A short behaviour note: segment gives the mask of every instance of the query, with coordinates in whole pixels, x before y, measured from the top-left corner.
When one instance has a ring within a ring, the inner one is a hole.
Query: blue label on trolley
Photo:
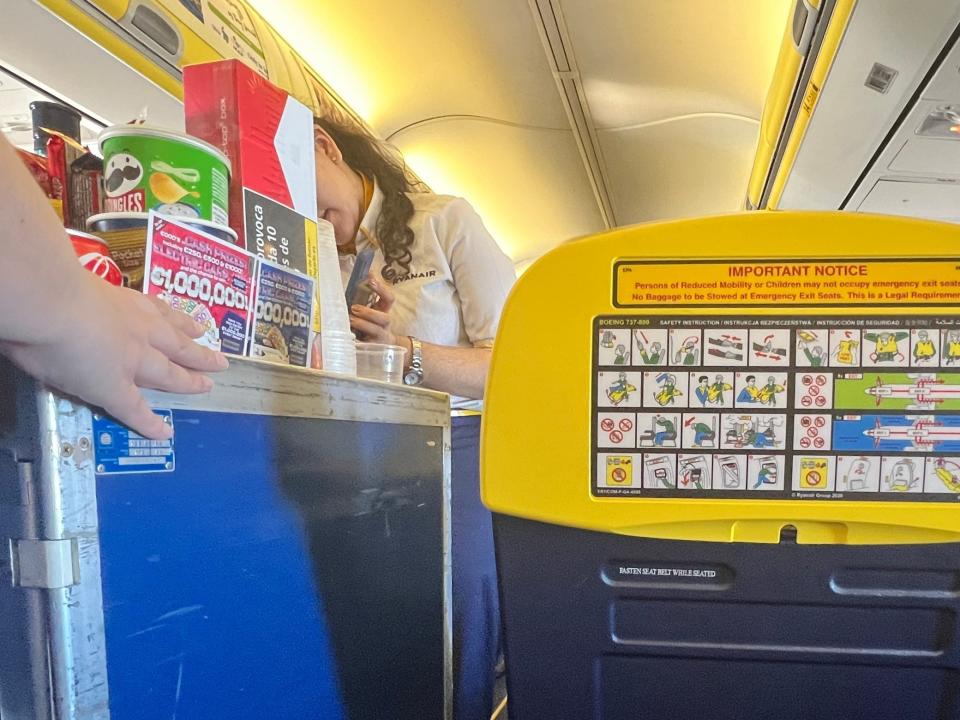
[[[173,439],[159,441],[147,439],[126,427],[107,417],[95,414],[93,420],[93,426],[96,472],[105,475],[138,473],[171,472],[175,469],[175,459]],[[168,424],[173,425],[172,410],[153,410],[157,414],[164,418]]]

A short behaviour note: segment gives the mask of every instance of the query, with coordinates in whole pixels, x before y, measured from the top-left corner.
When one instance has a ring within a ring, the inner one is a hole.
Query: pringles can
[[[215,147],[194,137],[166,130],[141,126],[113,126],[101,132],[99,142],[104,162],[104,212],[145,213],[152,210],[174,218],[208,220],[220,225],[228,225],[228,200],[230,163],[226,156]]]

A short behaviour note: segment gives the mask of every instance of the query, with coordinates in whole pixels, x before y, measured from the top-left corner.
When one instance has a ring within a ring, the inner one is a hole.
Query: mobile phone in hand
[[[353,304],[362,306],[371,307],[378,301],[379,296],[371,286],[369,280],[365,280],[358,284],[354,297]]]
[[[356,260],[345,290],[345,296],[347,307],[354,305],[369,305],[375,300],[376,294],[369,285],[368,276],[374,258],[375,250],[371,245],[360,251],[357,255]]]

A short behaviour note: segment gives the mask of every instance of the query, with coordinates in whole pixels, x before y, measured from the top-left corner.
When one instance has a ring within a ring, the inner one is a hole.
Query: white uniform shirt
[[[409,273],[398,277],[393,286],[396,299],[391,311],[391,330],[398,335],[409,335],[433,344],[460,347],[492,347],[504,302],[516,278],[512,262],[501,250],[469,203],[465,199],[429,193],[408,193],[415,211],[408,224],[414,232]],[[375,237],[376,227],[383,201],[383,192],[375,185],[370,204],[362,220],[356,240],[358,252],[368,243],[367,237]],[[481,410],[482,401],[451,396],[452,408]],[[385,261],[379,249],[372,268],[378,277]]]

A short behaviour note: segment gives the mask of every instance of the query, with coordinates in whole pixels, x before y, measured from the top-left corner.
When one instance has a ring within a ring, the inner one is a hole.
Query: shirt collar
[[[377,223],[383,204],[384,196],[375,178],[373,181],[373,191],[370,202],[360,224],[355,240],[356,247],[359,251],[368,244],[374,241]]]

